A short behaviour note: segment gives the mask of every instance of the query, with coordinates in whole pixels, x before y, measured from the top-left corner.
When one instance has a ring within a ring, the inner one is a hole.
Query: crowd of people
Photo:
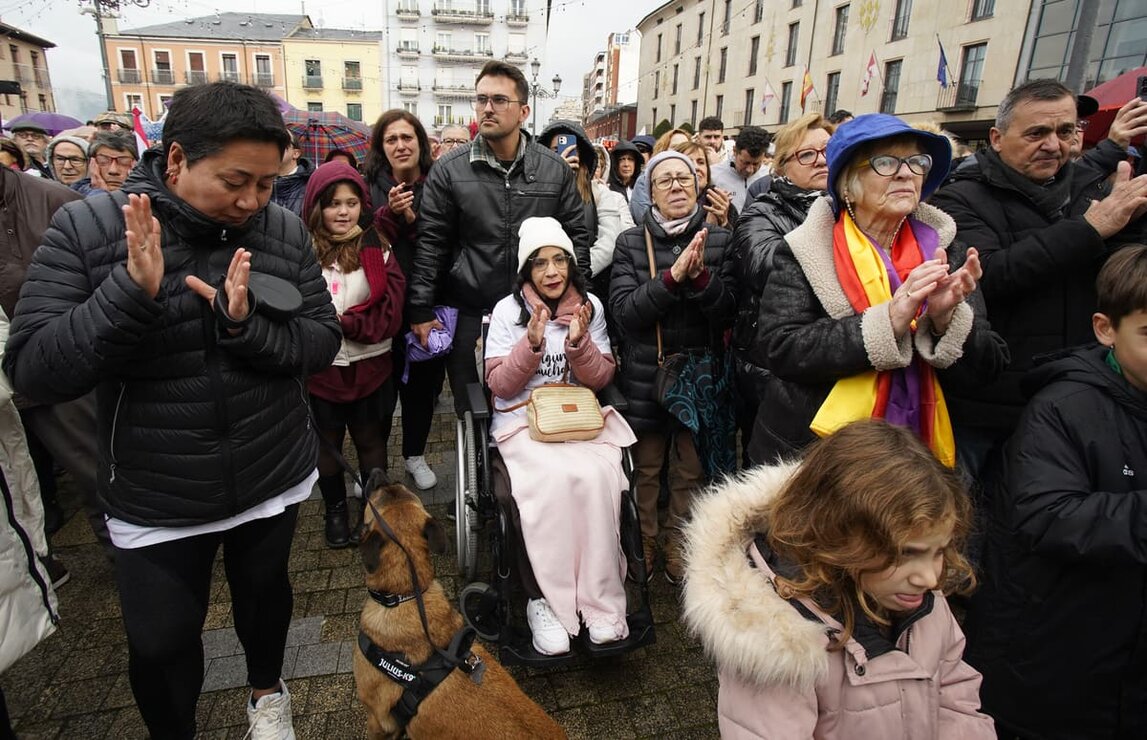
[[[0,581],[0,608],[28,617],[0,640],[0,671],[52,630],[58,620],[54,591],[67,577],[43,534],[59,526],[55,464],[70,472],[117,573],[134,698],[153,737],[192,737],[203,672],[202,632],[215,553],[221,548],[252,694],[246,708],[255,737],[292,738],[290,693],[280,674],[293,597],[286,564],[300,503],[319,487],[328,547],[353,544],[360,512],[348,492],[342,448],[348,432],[359,462],[355,486],[382,467],[399,402],[404,470],[421,491],[438,485],[425,456],[434,409],[447,381],[460,416],[472,382],[487,386],[504,484],[494,492],[514,513],[517,570],[535,651],[558,656],[583,629],[596,645],[626,639],[626,562],[619,539],[623,448],[631,450],[643,561],[683,590],[683,616],[720,671],[719,723],[724,736],[1092,738],[1147,735],[1144,612],[1147,607],[1147,490],[1135,482],[1147,464],[1147,177],[1127,149],[1147,133],[1147,101],[1128,101],[1098,146],[1083,153],[1076,95],[1051,79],[1022,83],[1003,99],[986,147],[960,157],[949,137],[885,114],[804,115],[772,133],[745,126],[727,153],[721,120],[601,147],[575,122],[554,122],[535,137],[526,131],[528,85],[519,68],[494,60],[476,78],[473,128],[448,126],[433,137],[412,113],[386,110],[376,122],[365,163],[338,149],[311,163],[265,92],[226,81],[180,90],[173,99],[159,145],[139,154],[126,121],[109,113],[84,132],[16,131],[0,144],[0,190],[12,246],[0,260],[0,305],[12,322],[1,365],[15,392],[0,392],[0,464],[9,514],[0,533],[12,578]],[[619,388],[627,407],[606,409],[594,438],[554,443],[535,433],[525,409],[536,389],[553,383]]]

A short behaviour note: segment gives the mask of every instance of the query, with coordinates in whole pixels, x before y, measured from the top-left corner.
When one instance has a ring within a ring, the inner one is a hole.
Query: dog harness
[[[435,649],[426,661],[416,666],[411,664],[406,655],[400,652],[384,650],[372,642],[365,632],[360,631],[358,638],[359,648],[368,662],[383,674],[402,687],[403,691],[398,701],[391,710],[391,715],[403,730],[417,714],[420,704],[457,668],[466,673],[475,684],[481,684],[486,667],[482,659],[471,650],[476,634],[473,628],[464,625],[454,635],[446,650]],[[415,594],[403,596],[367,590],[372,599],[386,608],[393,608],[403,602],[417,598]]]

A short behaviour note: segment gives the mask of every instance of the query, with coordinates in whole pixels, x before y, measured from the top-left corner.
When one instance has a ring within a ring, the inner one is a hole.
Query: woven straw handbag
[[[532,390],[527,400],[509,407],[495,409],[500,412],[510,412],[526,406],[529,433],[533,440],[543,442],[585,441],[595,439],[604,427],[604,418],[594,390],[586,387],[562,382],[541,385]]]

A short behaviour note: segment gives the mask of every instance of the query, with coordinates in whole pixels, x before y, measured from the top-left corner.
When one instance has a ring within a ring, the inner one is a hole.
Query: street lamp
[[[539,86],[538,77],[540,71],[541,63],[535,57],[530,64],[532,74],[531,91],[531,105],[533,112],[533,120],[531,125],[532,131],[536,137],[537,131],[537,101],[538,97],[556,99],[559,93],[562,81],[560,75],[556,74],[552,79],[553,90],[550,90]]]
[[[133,6],[141,8],[149,7],[151,0],[86,0],[91,3],[91,7],[83,7],[83,0],[81,0],[81,13],[92,15],[96,23],[97,29],[97,35],[100,47],[108,110],[114,111],[116,109],[110,76],[110,68],[107,53],[103,23],[103,18],[111,18],[125,6]]]

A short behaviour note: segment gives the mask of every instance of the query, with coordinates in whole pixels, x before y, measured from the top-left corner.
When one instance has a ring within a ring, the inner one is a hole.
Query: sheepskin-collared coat
[[[980,674],[962,661],[964,638],[940,592],[927,593],[923,606],[896,626],[888,638],[864,621],[841,650],[830,651],[829,632],[842,629],[840,623],[807,598],[789,602],[777,594],[770,559],[753,540],[768,530],[766,508],[796,469],[794,464],[756,468],[728,481],[694,502],[692,519],[686,529],[687,556],[682,616],[718,666],[720,684],[717,715],[724,740],[815,738],[819,740],[995,740],[992,719],[979,712]]]
[[[827,197],[815,201],[802,225],[785,236],[785,244],[779,246],[761,299],[756,341],[749,353],[754,363],[772,372],[761,386],[761,400],[748,452],[754,463],[768,463],[793,456],[816,438],[809,426],[837,380],[871,370],[884,371],[908,367],[916,353],[939,372],[942,387],[946,378],[958,374],[962,382],[989,382],[1003,370],[1009,360],[1006,344],[988,325],[981,292],[977,290],[956,310],[945,335],[934,337],[929,317],[920,317],[916,332],[895,338],[887,302],[870,307],[861,314],[855,313],[838,279],[833,260],[833,227],[835,220]],[[939,249],[944,250],[954,270],[965,262],[966,246],[953,241],[957,230],[951,217],[923,202],[911,216],[937,231]]]

